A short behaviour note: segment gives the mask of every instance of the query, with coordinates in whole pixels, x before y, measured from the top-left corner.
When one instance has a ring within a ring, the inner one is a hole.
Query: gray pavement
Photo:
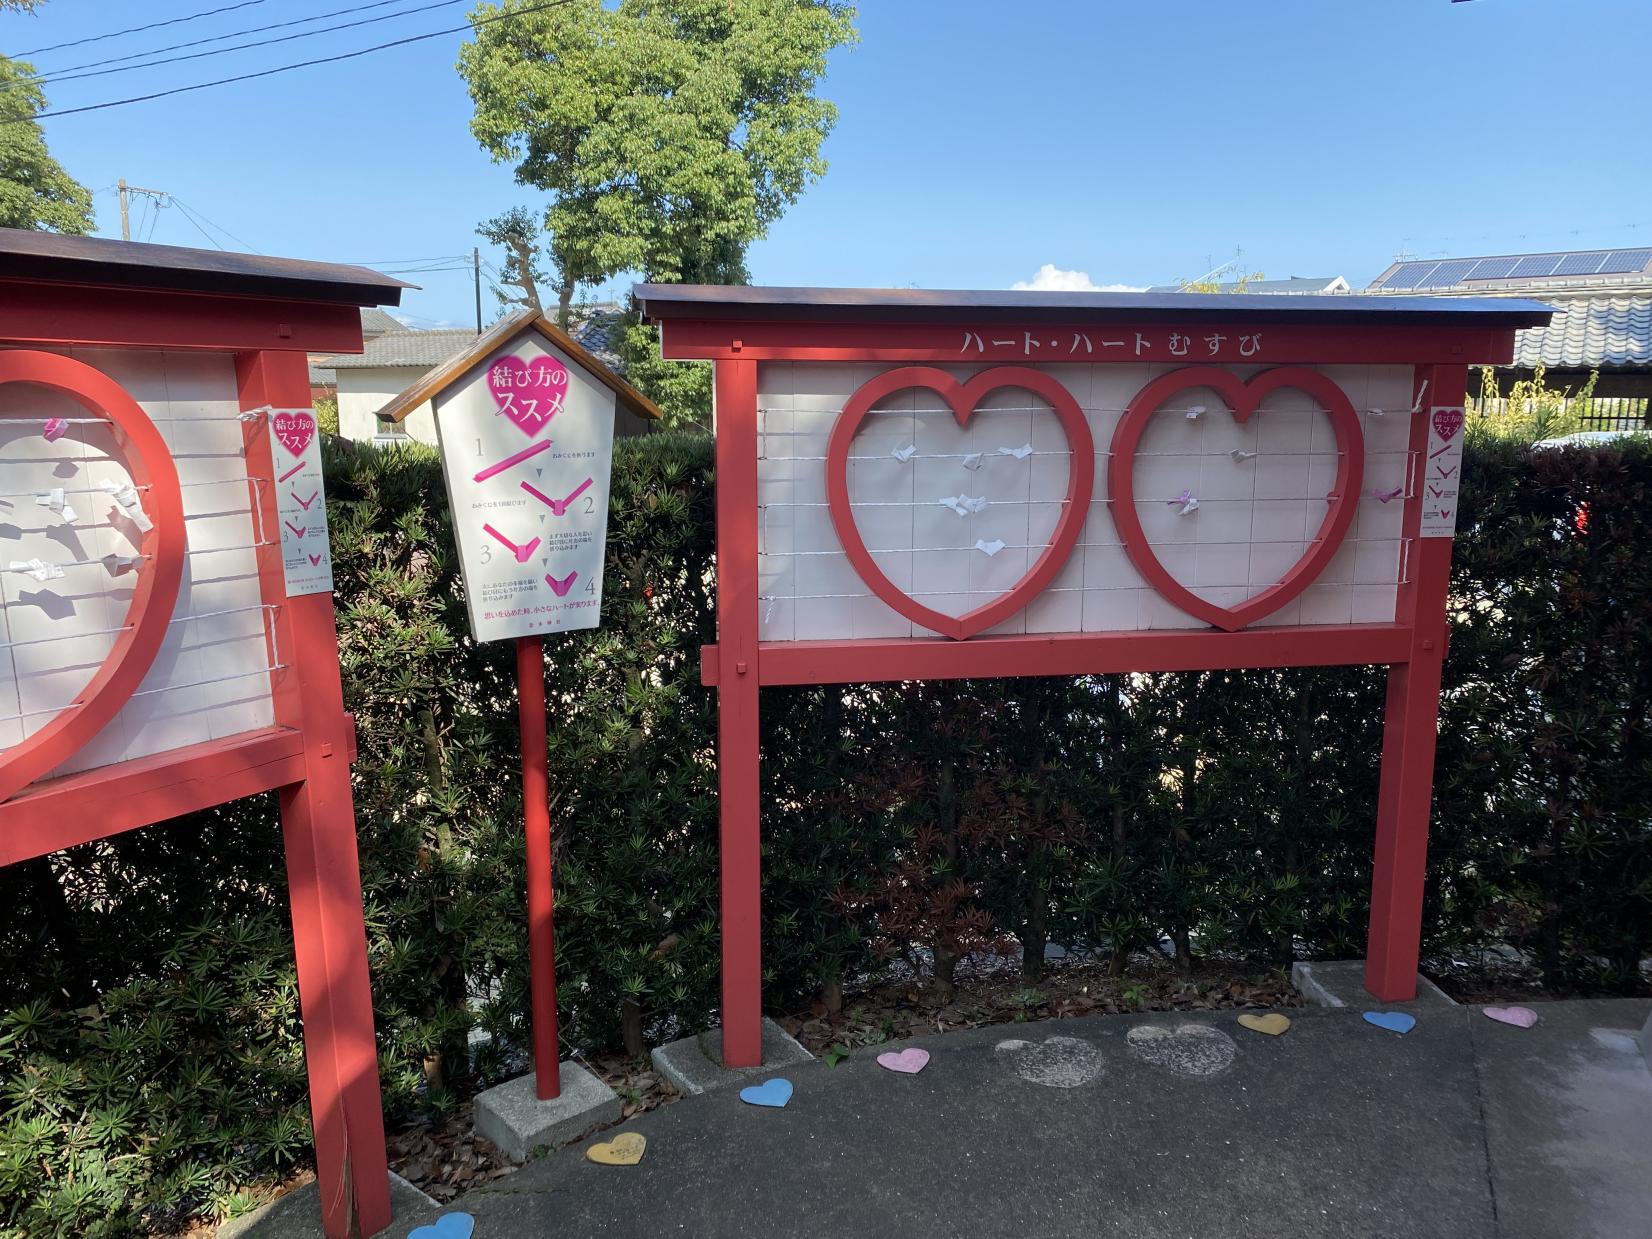
[[[876,1046],[831,1069],[818,1062],[778,1070],[797,1086],[785,1110],[748,1107],[733,1087],[690,1098],[616,1128],[648,1136],[647,1156],[633,1169],[592,1165],[574,1144],[456,1202],[476,1218],[475,1239],[551,1236],[901,1236],[906,1239],[970,1236],[1058,1237],[1351,1236],[1541,1239],[1643,1239],[1652,1233],[1652,1076],[1634,1043],[1652,1002],[1533,1003],[1544,1019],[1531,1031],[1494,1024],[1472,1007],[1421,1011],[1416,1029],[1403,1037],[1366,1025],[1356,1009],[1290,1011],[1294,1027],[1277,1039],[1239,1029],[1232,1012],[1096,1018],[1016,1025],[916,1040],[934,1056],[921,1075],[895,1075],[875,1065]]]

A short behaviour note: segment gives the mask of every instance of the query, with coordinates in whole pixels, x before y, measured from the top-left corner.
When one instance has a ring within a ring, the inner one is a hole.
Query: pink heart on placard
[[[500,413],[530,438],[540,432],[560,410],[569,385],[568,371],[561,361],[551,356],[541,355],[526,361],[512,354],[497,359],[488,370],[488,386]]]
[[[1488,1007],[1483,1008],[1483,1015],[1496,1021],[1522,1028],[1530,1028],[1540,1019],[1535,1011],[1524,1007]]]
[[[279,412],[273,416],[273,428],[278,441],[294,456],[302,455],[317,431],[314,417],[309,412]]]
[[[1434,430],[1441,440],[1448,441],[1452,440],[1463,426],[1464,420],[1464,411],[1460,408],[1438,408],[1433,411],[1432,418]]]
[[[915,1074],[923,1070],[930,1060],[929,1052],[919,1048],[909,1048],[899,1052],[886,1052],[877,1056],[878,1065],[894,1072],[906,1074]]]

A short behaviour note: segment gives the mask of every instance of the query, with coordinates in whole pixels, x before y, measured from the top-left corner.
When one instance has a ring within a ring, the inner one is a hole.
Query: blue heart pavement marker
[[[1363,1015],[1364,1020],[1373,1025],[1398,1034],[1406,1034],[1416,1025],[1416,1018],[1404,1012],[1387,1012],[1365,1011]]]
[[[743,1102],[751,1105],[778,1108],[785,1108],[793,1093],[793,1084],[784,1078],[774,1078],[759,1085],[743,1088],[738,1095]]]
[[[466,1212],[455,1212],[444,1215],[434,1223],[418,1227],[409,1233],[406,1239],[471,1239],[475,1224],[473,1216]]]

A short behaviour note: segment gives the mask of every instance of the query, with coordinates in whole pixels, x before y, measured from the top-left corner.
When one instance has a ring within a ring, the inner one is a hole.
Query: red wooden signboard
[[[306,354],[361,350],[360,305],[396,304],[403,284],[361,269],[0,229],[0,484],[18,529],[0,569],[5,638],[0,659],[0,865],[17,862],[272,789],[280,796],[324,1227],[329,1237],[378,1232],[391,1218],[350,775],[355,731],[343,707],[324,500]]]
[[[761,686],[1030,675],[1064,675],[1373,663],[1390,666],[1377,817],[1366,988],[1382,1002],[1414,997],[1467,366],[1509,361],[1516,328],[1547,322],[1547,307],[1509,300],[1327,296],[1044,294],[643,286],[636,295],[661,330],[664,357],[715,362],[719,642],[703,651],[703,681],[719,691],[724,1061],[734,1067],[761,1062],[759,715]]]

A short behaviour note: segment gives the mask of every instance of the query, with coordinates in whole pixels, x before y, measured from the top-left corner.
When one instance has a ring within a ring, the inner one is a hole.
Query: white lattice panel
[[[989,395],[963,429],[936,393],[913,388],[879,403],[850,448],[849,493],[864,542],[895,585],[937,611],[959,616],[1012,587],[1041,553],[1060,514],[1070,466],[1066,438],[1047,404],[1016,388]],[[1242,426],[1214,393],[1199,388],[1176,395],[1154,416],[1135,459],[1134,483],[1143,530],[1170,574],[1201,597],[1227,607],[1272,585],[1304,554],[1324,515],[1338,456],[1329,418],[1302,391],[1278,391]],[[758,367],[761,639],[775,641],[931,635],[874,597],[845,556],[828,515],[825,485],[827,438],[848,396],[885,367],[765,362]],[[1413,375],[1410,366],[1320,367],[1358,409],[1366,456],[1356,518],[1338,554],[1306,592],[1258,624],[1391,622],[1406,557],[1401,539]],[[1084,411],[1094,439],[1097,478],[1079,544],[1050,588],[991,633],[1199,628],[1205,626],[1160,597],[1131,565],[1111,517],[1107,475],[1111,437],[1130,399],[1169,366],[1036,366],[1064,384]],[[960,381],[979,370],[949,367]],[[1257,369],[1235,367],[1242,379]]]

